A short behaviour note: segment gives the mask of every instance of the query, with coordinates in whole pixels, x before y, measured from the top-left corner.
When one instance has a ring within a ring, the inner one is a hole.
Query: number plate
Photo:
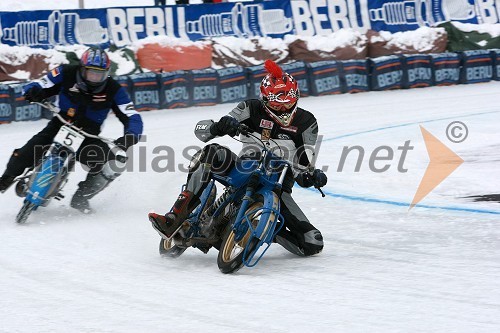
[[[60,143],[66,147],[71,149],[76,152],[81,145],[85,138],[86,137],[76,131],[66,126],[62,126],[54,139],[54,142]]]

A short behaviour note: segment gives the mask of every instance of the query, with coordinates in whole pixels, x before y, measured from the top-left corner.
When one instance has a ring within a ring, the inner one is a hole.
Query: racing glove
[[[309,187],[313,186],[316,188],[320,188],[326,185],[328,180],[326,175],[323,171],[319,169],[315,169],[313,173],[311,174],[308,172],[304,172],[299,174],[296,179],[298,184],[303,187]]]
[[[219,121],[213,124],[210,129],[211,134],[217,136],[223,136],[227,134],[228,135],[232,137],[234,137],[237,133],[239,125],[239,122],[234,118],[230,116],[227,115],[222,117]]]
[[[34,102],[42,102],[46,97],[44,92],[42,88],[36,85],[32,86],[28,91],[27,90],[24,96],[25,100],[31,103]]]
[[[134,135],[130,134],[127,134],[117,139],[113,142],[117,147],[124,151],[127,151],[129,147],[133,146],[134,145],[138,142],[138,140]]]

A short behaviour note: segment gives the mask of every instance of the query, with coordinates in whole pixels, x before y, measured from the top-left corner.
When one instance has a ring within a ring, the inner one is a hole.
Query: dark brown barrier
[[[417,50],[413,47],[408,45],[397,45],[391,44],[387,41],[382,38],[379,32],[372,30],[368,30],[366,34],[368,38],[368,58],[375,58],[383,56],[395,55],[400,54],[419,54],[442,53],[446,51],[447,42],[448,42],[447,34],[444,34],[437,39],[432,43],[432,47],[425,51]]]
[[[19,65],[13,65],[6,63],[0,62],[0,81],[18,81],[21,79],[18,77],[10,76],[19,70],[28,72],[29,76],[25,78],[29,80],[39,78],[43,74],[47,72],[48,66],[46,62],[44,61],[45,57],[40,55],[30,55],[27,60],[27,61]]]

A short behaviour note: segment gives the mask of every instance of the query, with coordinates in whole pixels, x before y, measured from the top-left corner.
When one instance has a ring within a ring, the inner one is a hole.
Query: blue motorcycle
[[[94,138],[116,147],[113,143],[113,140],[90,134],[73,125],[58,114],[59,110],[51,103],[46,102],[44,103],[36,103],[54,113],[55,115],[63,124],[54,139],[52,144],[38,164],[32,169],[27,170],[20,176],[15,179],[17,183],[15,188],[18,196],[25,198],[22,207],[17,215],[16,220],[17,223],[25,223],[31,213],[41,207],[45,207],[50,203],[51,199],[61,200],[64,196],[62,191],[68,179],[69,174],[74,168],[76,157],[76,152],[83,142],[85,138]]]
[[[179,257],[188,247],[198,248],[206,254],[212,246],[219,250],[217,261],[219,269],[224,273],[233,273],[243,266],[252,267],[258,263],[273,242],[275,237],[284,224],[284,219],[280,212],[280,197],[283,181],[288,170],[294,168],[305,171],[303,166],[293,165],[274,154],[269,150],[261,139],[250,133],[247,126],[241,124],[238,131],[247,137],[251,137],[261,145],[261,152],[257,159],[240,159],[230,173],[226,176],[212,174],[212,178],[200,198],[201,203],[185,221],[177,233],[168,238],[162,238],[159,247],[160,255],[173,258]],[[225,187],[223,193],[217,198],[217,182]]]

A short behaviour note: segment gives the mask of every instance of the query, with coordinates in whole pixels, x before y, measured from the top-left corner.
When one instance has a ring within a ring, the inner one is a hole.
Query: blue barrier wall
[[[282,65],[283,69],[291,74],[298,80],[302,97],[346,93],[354,93],[373,90],[377,91],[395,89],[487,82],[493,79],[500,80],[500,50],[479,50],[462,52],[425,55],[410,55],[390,56],[364,60],[334,61],[325,61],[312,63],[296,62]],[[245,68],[235,67],[217,70],[211,69],[171,72],[156,74],[151,72],[116,78],[121,85],[127,88],[138,111],[212,105],[219,103],[233,103],[250,98],[258,98],[260,93],[260,82],[267,73],[262,65]],[[39,106],[28,104],[22,96],[22,84],[0,85],[0,122],[31,120],[38,120],[43,114]]]
[[[0,84],[0,122],[3,123],[10,122],[12,119],[12,100],[11,89],[8,85],[2,84]]]

